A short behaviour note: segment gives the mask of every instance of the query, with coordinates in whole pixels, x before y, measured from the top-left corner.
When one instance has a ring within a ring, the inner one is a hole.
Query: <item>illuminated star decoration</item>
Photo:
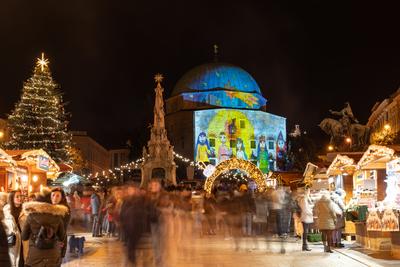
[[[37,58],[37,66],[40,67],[42,72],[44,71],[44,67],[47,67],[49,63],[49,60],[45,58],[44,57],[44,53],[42,53],[42,57],[41,58]]]
[[[161,83],[164,78],[162,74],[158,73],[154,76],[154,80],[158,83]]]

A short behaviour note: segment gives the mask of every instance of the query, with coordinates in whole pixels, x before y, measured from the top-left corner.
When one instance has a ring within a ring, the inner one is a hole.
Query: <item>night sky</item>
[[[7,117],[20,95],[23,81],[30,77],[36,59],[43,50],[50,59],[50,67],[56,80],[64,93],[64,100],[68,102],[67,110],[72,113],[70,130],[87,130],[89,135],[107,148],[121,147],[129,137],[137,147],[142,146],[149,130],[146,126],[151,122],[153,102],[154,74],[159,72],[164,74],[165,97],[169,97],[176,82],[190,68],[213,60],[213,44],[218,44],[220,52],[219,61],[235,64],[245,69],[256,79],[268,101],[267,111],[288,118],[288,131],[297,123],[323,146],[324,136],[316,125],[327,115],[329,109],[341,109],[345,101],[350,101],[355,115],[362,123],[366,123],[373,105],[396,91],[400,82],[400,42],[398,10],[399,6],[384,5],[376,1],[374,6],[363,2],[349,1],[173,1],[115,1],[95,0],[43,1],[1,0],[0,5],[0,78],[0,117]]]

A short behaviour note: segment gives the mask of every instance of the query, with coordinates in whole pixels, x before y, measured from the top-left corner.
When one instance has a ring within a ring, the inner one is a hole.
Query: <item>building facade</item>
[[[210,163],[215,165],[228,158],[235,157],[252,161],[265,173],[271,170],[275,171],[283,169],[286,150],[286,118],[265,112],[267,100],[263,96],[260,88],[254,78],[247,72],[241,68],[227,63],[213,62],[198,66],[188,71],[177,83],[170,98],[166,100],[166,126],[169,139],[174,147],[174,151],[186,157],[192,158],[199,162]]]
[[[129,161],[129,149],[111,149],[113,150],[109,150],[110,158],[110,167],[111,169],[118,168],[123,165],[127,164]]]
[[[394,133],[400,133],[400,88],[394,94],[380,102],[376,103],[372,109],[370,117],[369,117],[367,125],[370,129],[371,135],[376,132],[382,131],[386,124],[386,127],[390,126],[390,131]]]
[[[109,151],[89,136],[88,137],[87,132],[83,131],[72,131],[72,141],[73,145],[81,151],[86,162],[86,168],[85,172],[92,173],[92,174],[99,173],[99,174],[104,171],[110,169],[110,155]]]

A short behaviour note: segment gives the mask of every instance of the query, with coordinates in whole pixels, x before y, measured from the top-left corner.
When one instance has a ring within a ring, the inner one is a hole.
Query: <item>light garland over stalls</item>
[[[248,174],[248,177],[254,180],[257,185],[257,189],[259,192],[263,192],[267,186],[264,174],[261,171],[258,167],[249,161],[235,158],[233,158],[223,161],[216,166],[214,172],[211,176],[207,178],[204,185],[204,189],[207,193],[211,194],[212,188],[214,183],[218,176],[230,170],[238,169]]]
[[[103,184],[102,180],[105,179],[110,182],[110,179],[118,179],[118,175],[123,175],[123,174],[125,170],[129,173],[133,170],[141,168],[141,164],[144,160],[144,156],[140,158],[131,162],[112,169],[107,170],[107,171],[92,173],[88,175],[84,175],[82,176],[88,179],[95,179],[97,185]],[[203,170],[205,167],[205,165],[199,162],[196,162],[185,157],[175,152],[173,152],[173,154],[175,158],[180,160],[184,163],[188,164],[197,168],[198,169]],[[242,173],[240,178],[245,179]]]
[[[191,160],[175,152],[173,152],[173,153],[175,157],[176,158],[180,160],[185,163],[189,163],[191,165],[189,166],[194,166],[198,168],[199,169],[203,170],[205,167],[204,162],[202,165],[202,163]]]

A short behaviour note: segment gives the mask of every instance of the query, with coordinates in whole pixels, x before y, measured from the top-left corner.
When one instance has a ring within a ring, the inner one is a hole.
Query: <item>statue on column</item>
[[[165,177],[162,177],[164,183],[171,184],[176,184],[176,165],[174,161],[173,150],[173,146],[171,146],[167,136],[167,132],[165,128],[164,112],[163,91],[161,84],[163,77],[161,74],[156,74],[154,78],[157,85],[155,89],[154,118],[153,125],[150,126],[151,130],[151,135],[147,145],[149,151],[146,150],[146,147],[143,148],[143,155],[146,159],[141,166],[142,172],[142,177],[141,186],[145,187],[152,177],[152,170],[163,169]]]

